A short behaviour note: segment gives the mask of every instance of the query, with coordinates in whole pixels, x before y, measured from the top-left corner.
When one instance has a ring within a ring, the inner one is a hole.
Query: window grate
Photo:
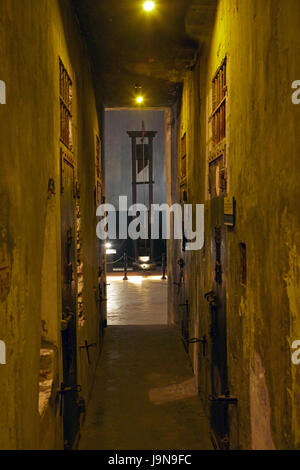
[[[60,72],[60,139],[69,150],[72,150],[73,146],[72,125],[72,108],[73,104],[72,87],[72,81],[60,58],[59,62]]]
[[[209,102],[209,106],[212,111],[208,119],[209,129],[208,158],[208,193],[211,198],[215,198],[227,194],[228,188],[227,158],[226,151],[226,128],[227,124],[226,120],[227,106],[227,58],[225,57],[213,78],[212,85],[211,97]]]
[[[187,156],[186,137],[186,133],[185,133],[182,138],[181,141],[181,181],[183,181],[186,179],[187,175]]]
[[[213,109],[212,118],[213,140],[214,144],[219,144],[226,136],[226,103],[227,81],[227,72],[226,68],[227,64],[226,57],[223,62],[213,80]]]
[[[96,190],[95,188],[96,193],[95,197],[96,199],[96,203],[97,205],[101,203],[102,195],[102,159],[101,144],[101,140],[97,134],[96,136],[96,140],[95,159],[95,176]]]

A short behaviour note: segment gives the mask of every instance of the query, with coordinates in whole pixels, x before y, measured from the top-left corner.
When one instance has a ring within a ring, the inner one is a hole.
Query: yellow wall
[[[205,203],[206,225],[205,246],[201,253],[183,254],[187,264],[185,271],[185,286],[178,297],[175,288],[170,282],[170,298],[174,299],[169,318],[181,318],[178,304],[187,299],[191,301],[191,337],[209,336],[210,317],[204,293],[212,289],[213,267],[210,260],[211,244],[209,229],[211,205],[207,195],[207,143],[208,121],[207,103],[211,90],[211,81],[223,59],[227,54],[228,80],[227,138],[229,185],[228,195],[236,198],[237,213],[235,230],[227,230],[226,242],[227,262],[227,330],[229,381],[230,392],[239,399],[239,424],[235,411],[231,413],[232,445],[244,448],[274,448],[283,449],[300,447],[300,368],[291,363],[291,343],[300,338],[299,250],[300,238],[299,186],[298,182],[300,141],[298,134],[300,107],[291,104],[292,82],[300,77],[299,49],[300,41],[295,34],[300,28],[300,10],[298,0],[241,0],[234,1],[220,0],[210,43],[201,47],[199,59],[194,71],[188,72],[184,83],[179,138],[185,128],[188,136],[188,202]],[[210,392],[210,358],[199,360],[198,346],[189,346],[199,384],[200,394],[208,406],[207,398]],[[247,243],[248,278],[247,287],[241,286],[239,278],[240,260],[239,246],[240,242]],[[169,253],[173,252],[177,244],[177,257],[183,256],[177,243],[169,246]],[[172,265],[171,272],[172,281],[178,274]],[[239,442],[237,436],[238,425],[240,429]]]
[[[57,350],[54,389],[61,383],[61,338],[60,329],[61,307],[60,278],[60,161],[59,144],[60,126],[59,99],[59,56],[73,79],[74,125],[74,155],[78,165],[78,177],[81,188],[82,237],[84,272],[84,306],[86,313],[86,321],[83,327],[78,328],[78,346],[87,339],[90,343],[97,342],[99,352],[99,315],[95,299],[98,268],[96,253],[94,183],[95,134],[99,132],[96,104],[87,51],[85,45],[81,39],[77,22],[69,0],[3,0],[0,4],[0,34],[1,80],[5,81],[7,88],[7,104],[0,107],[0,158],[1,166],[0,193],[0,227],[6,230],[11,276],[9,295],[0,302],[0,338],[7,344],[7,365],[0,368],[0,449],[63,448],[62,425],[59,413],[57,396],[54,392],[44,418],[40,418],[38,411],[38,385],[40,362],[41,320],[45,319],[44,334]],[[92,365],[88,366],[85,354],[78,352],[79,382],[83,388],[82,396],[88,401],[93,373],[98,355],[96,350],[91,350]],[[55,194],[48,199],[48,182],[51,177],[55,182]]]

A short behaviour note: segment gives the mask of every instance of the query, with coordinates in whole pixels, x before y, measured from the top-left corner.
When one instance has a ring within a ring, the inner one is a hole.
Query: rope
[[[107,264],[115,264],[119,262],[119,261],[124,259],[123,256],[121,257],[117,260],[111,262],[107,262]]]
[[[156,258],[151,261],[155,261],[162,260],[162,256],[160,256]],[[136,261],[136,259],[131,257],[132,256],[127,255],[127,258],[133,261]]]

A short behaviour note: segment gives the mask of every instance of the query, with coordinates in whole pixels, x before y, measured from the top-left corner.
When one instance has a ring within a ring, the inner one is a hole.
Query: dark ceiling
[[[147,13],[142,8],[143,0],[72,0],[74,4],[80,24],[82,32],[86,38],[93,66],[99,100],[107,107],[131,107],[135,105],[135,84],[141,84],[145,99],[144,106],[151,107],[169,106],[174,103],[185,71],[191,65],[198,44],[186,34],[185,20],[189,7],[196,1],[186,0],[157,0],[155,12]]]

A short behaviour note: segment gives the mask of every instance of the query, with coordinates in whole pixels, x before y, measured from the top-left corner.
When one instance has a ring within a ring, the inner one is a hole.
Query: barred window
[[[96,177],[97,179],[101,179],[101,141],[98,135],[96,137]]]
[[[102,161],[101,144],[101,140],[97,134],[96,139],[95,160],[95,182],[96,186],[95,190],[96,194],[95,195],[96,203],[98,206],[101,202],[102,196]]]
[[[212,118],[213,140],[214,144],[220,143],[226,136],[226,94],[227,88],[226,65],[226,58],[225,58],[213,80],[213,109]]]
[[[60,139],[69,150],[72,150],[73,146],[72,127],[72,81],[68,73],[61,60],[59,60],[60,72]]]
[[[186,133],[185,133],[182,138],[181,141],[181,181],[183,181],[186,179],[187,173],[187,163],[186,159],[187,159],[186,140]]]
[[[217,71],[212,81],[212,88],[211,99],[209,105],[211,110],[212,110],[208,120],[209,124],[208,165],[208,175],[209,179],[208,184],[208,192],[211,198],[215,198],[222,195],[226,195],[228,186],[227,160],[226,143],[226,126],[227,82],[227,58],[225,57]]]

